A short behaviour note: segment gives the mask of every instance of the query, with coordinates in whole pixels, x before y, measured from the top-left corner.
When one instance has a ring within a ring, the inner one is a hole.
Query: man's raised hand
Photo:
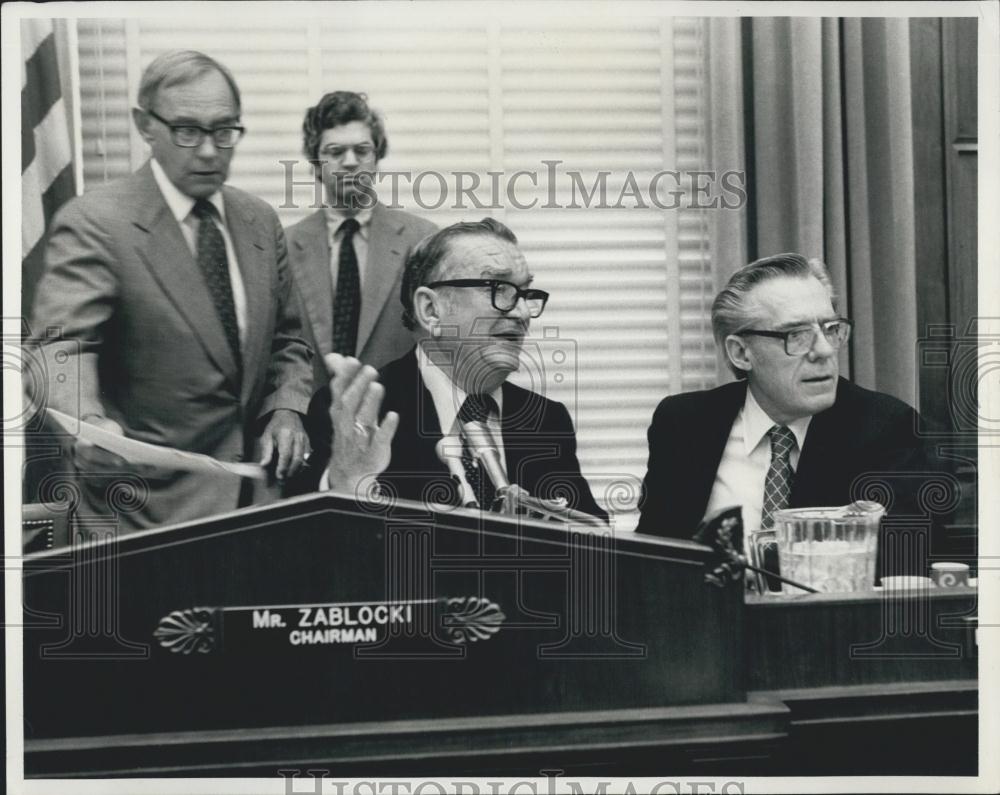
[[[388,412],[380,424],[379,416],[385,389],[377,380],[378,371],[352,357],[345,357],[339,354],[329,354],[323,359],[330,374],[331,404],[330,413],[333,430],[332,449],[328,473],[330,487],[345,492],[355,492],[366,477],[375,476],[385,470],[391,460],[391,445],[399,420],[397,412]]]

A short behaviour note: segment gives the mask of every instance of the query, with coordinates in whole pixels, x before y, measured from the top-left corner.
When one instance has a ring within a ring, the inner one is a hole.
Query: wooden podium
[[[529,521],[408,502],[362,504],[328,492],[117,539],[111,526],[91,528],[90,539],[27,557],[24,568],[24,670],[25,774],[30,777],[127,776],[276,776],[281,769],[323,769],[342,776],[537,774],[547,767],[589,775],[835,773],[976,772],[976,659],[967,618],[975,613],[976,592],[967,588],[890,600],[878,594],[746,601],[740,582],[722,588],[705,581],[713,553],[701,544]],[[910,742],[956,743],[940,763],[907,747],[898,754],[824,753],[818,743],[847,743],[860,723],[872,731],[890,730]],[[929,618],[928,632],[901,631],[893,616],[914,607]]]

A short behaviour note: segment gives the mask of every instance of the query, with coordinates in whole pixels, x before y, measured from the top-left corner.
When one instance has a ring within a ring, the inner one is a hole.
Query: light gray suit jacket
[[[413,247],[422,239],[437,230],[435,225],[414,215],[377,204],[372,214],[367,261],[365,265],[357,347],[358,359],[377,368],[405,354],[415,344],[412,335],[403,325],[401,319],[402,308],[399,298],[404,263]],[[332,350],[334,290],[331,272],[331,254],[324,210],[318,210],[286,230],[289,249],[289,262],[305,311],[310,344],[316,352],[314,380],[317,389],[324,385],[328,378],[321,358]]]
[[[313,387],[311,353],[303,337],[298,297],[292,287],[283,233],[275,211],[262,201],[236,189],[223,186],[226,221],[246,291],[248,324],[241,347],[243,365],[240,373],[199,267],[147,164],[131,176],[89,192],[65,205],[53,220],[32,316],[33,343],[48,365],[41,398],[48,405],[80,418],[93,413],[118,421],[128,437],[232,461],[252,459],[262,422],[274,409],[285,408],[305,414]],[[122,488],[97,473],[79,472],[82,513],[119,512],[124,530],[187,520],[236,508],[241,486],[240,479],[176,472],[162,479],[141,479],[122,473],[134,493],[122,507]]]

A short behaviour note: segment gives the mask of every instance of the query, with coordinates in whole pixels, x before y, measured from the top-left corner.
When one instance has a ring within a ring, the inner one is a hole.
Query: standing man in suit
[[[50,369],[45,404],[119,435],[230,461],[255,461],[272,466],[279,481],[298,470],[309,449],[302,421],[312,389],[311,351],[303,339],[299,310],[287,265],[285,241],[276,213],[263,201],[225,185],[235,146],[242,135],[240,94],[234,78],[224,66],[200,52],[171,51],[155,59],[143,73],[133,120],[151,150],[151,159],[132,176],[94,190],[67,204],[54,219],[31,322],[42,354],[53,363],[67,356],[68,365]],[[122,530],[152,527],[234,509],[255,500],[252,484],[235,477],[161,471],[145,474],[135,505],[119,517]],[[80,516],[112,513],[114,480],[130,471],[124,461],[82,441],[73,450],[81,492]]]
[[[380,370],[334,353],[326,358],[333,376],[330,388],[319,392],[311,410],[317,418],[326,417],[326,439],[316,439],[317,458],[330,462],[321,486],[352,493],[376,474],[383,490],[391,495],[422,501],[449,479],[449,468],[439,460],[435,447],[444,436],[452,441],[456,462],[450,469],[458,483],[461,502],[492,508],[495,496],[489,477],[473,464],[473,454],[461,437],[463,423],[482,423],[498,453],[508,481],[543,499],[565,497],[570,507],[606,520],[579,468],[573,424],[564,406],[506,381],[518,368],[523,341],[532,320],[543,312],[549,294],[531,286],[533,277],[510,229],[489,217],[479,222],[453,224],[421,242],[409,257],[401,289],[404,324],[418,334],[418,346]],[[332,417],[333,451],[328,451]]]
[[[378,204],[373,186],[378,163],[386,156],[388,145],[383,119],[368,106],[365,95],[344,91],[326,93],[315,107],[307,109],[303,123],[303,148],[325,190],[325,206],[287,230],[290,264],[305,310],[310,343],[318,354],[315,361],[317,388],[328,380],[322,357],[332,352],[355,357],[377,368],[400,356],[412,347],[413,337],[401,323],[394,296],[398,296],[405,260],[416,243],[437,229],[433,224],[411,214]]]
[[[863,476],[880,474],[895,492],[890,509],[906,514],[916,511],[917,481],[905,473],[928,474],[924,447],[915,435],[917,416],[911,407],[891,396],[863,389],[839,377],[838,352],[848,340],[852,324],[834,310],[832,286],[824,264],[795,254],[783,254],[756,261],[736,272],[712,305],[713,333],[738,381],[711,390],[666,397],[657,408],[648,432],[649,459],[640,508],[639,532],[689,538],[703,518],[729,506],[742,505],[745,535],[772,527],[774,511],[787,507],[845,505],[859,498],[857,490]],[[910,550],[900,559],[885,562],[891,569],[924,572]]]

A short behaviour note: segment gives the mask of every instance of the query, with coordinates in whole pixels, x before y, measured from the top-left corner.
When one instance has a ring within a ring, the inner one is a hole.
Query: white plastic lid
[[[938,562],[931,565],[932,570],[956,572],[968,572],[970,567],[966,564],[957,562]]]

